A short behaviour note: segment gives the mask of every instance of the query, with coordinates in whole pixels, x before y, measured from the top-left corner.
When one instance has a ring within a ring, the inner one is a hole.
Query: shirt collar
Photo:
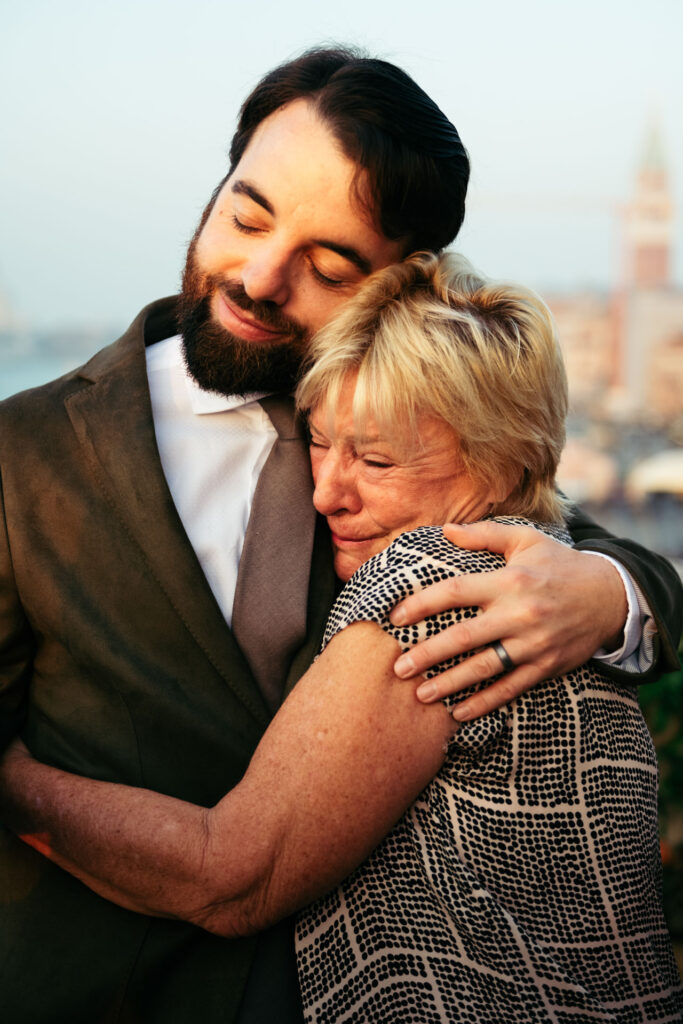
[[[201,415],[233,410],[254,403],[265,397],[268,392],[256,392],[243,395],[225,395],[205,390],[198,384],[190,374],[186,372],[186,383],[190,404],[194,414]]]
[[[233,410],[254,403],[265,397],[270,392],[255,392],[244,395],[224,395],[203,389],[192,376],[189,372],[182,357],[182,343],[181,338],[179,334],[173,341],[180,357],[188,398],[192,411],[196,415],[203,415]]]

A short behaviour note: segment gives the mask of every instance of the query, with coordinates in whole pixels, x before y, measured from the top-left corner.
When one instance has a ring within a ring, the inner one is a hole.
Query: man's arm
[[[619,562],[639,588],[647,602],[656,626],[654,660],[650,669],[634,678],[632,673],[624,674],[614,667],[611,674],[626,681],[643,682],[655,681],[663,673],[675,671],[680,667],[677,652],[683,626],[683,586],[677,572],[667,559],[626,538],[616,537],[599,525],[576,505],[568,525],[577,550],[598,552],[608,556]]]
[[[444,580],[401,602],[390,616],[395,624],[413,622],[452,607],[480,606],[481,614],[457,625],[418,645],[399,659],[394,667],[397,675],[407,680],[449,657],[474,650],[470,658],[418,688],[418,698],[429,702],[502,672],[501,661],[490,645],[501,640],[516,667],[488,687],[459,704],[453,713],[459,721],[474,718],[513,699],[544,679],[572,670],[592,658],[600,648],[611,650],[619,646],[627,612],[626,594],[619,573],[607,560],[590,553],[602,551],[622,563],[639,585],[651,609],[659,631],[653,666],[645,674],[626,674],[610,666],[604,670],[636,683],[650,680],[677,667],[676,647],[683,615],[683,592],[676,571],[660,556],[651,554],[633,542],[618,540],[581,514],[573,522],[572,536],[579,542],[575,549],[562,545],[530,528],[485,522],[464,526],[448,525],[443,532],[463,549],[495,551],[504,555],[507,565],[499,571]]]
[[[33,647],[33,636],[17,594],[14,577],[5,515],[2,479],[0,474],[0,753],[4,750],[10,741],[18,734],[24,719],[28,685],[32,669]]]
[[[398,683],[391,668],[398,650],[397,643],[374,624],[361,621],[339,633],[294,690],[264,736],[241,783],[210,810],[147,791],[76,777],[10,751],[0,774],[0,814],[17,833],[104,895],[132,909],[184,918],[226,937],[258,931],[329,890],[363,861],[438,770],[444,758],[446,742],[457,728],[443,705],[420,706],[411,688]]]

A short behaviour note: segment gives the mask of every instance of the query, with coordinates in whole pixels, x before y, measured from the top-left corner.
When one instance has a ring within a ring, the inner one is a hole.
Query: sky
[[[678,0],[486,0],[434,0],[429,4],[351,0],[336,5],[304,0],[116,0],[0,0],[0,295],[23,323],[40,328],[125,326],[148,301],[177,291],[186,248],[207,197],[226,171],[227,151],[241,101],[266,70],[315,44],[334,42],[352,43],[405,68],[455,122],[473,161],[467,220],[455,245],[488,274],[524,282],[544,292],[610,287],[618,270],[618,211],[630,194],[650,123],[658,120],[677,204],[683,207],[683,74],[679,52],[683,33],[683,4]],[[675,278],[683,281],[683,218],[677,209]]]

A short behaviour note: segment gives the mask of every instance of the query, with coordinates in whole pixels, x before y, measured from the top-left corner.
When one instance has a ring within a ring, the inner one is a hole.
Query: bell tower
[[[621,409],[633,416],[660,414],[664,408],[662,387],[656,384],[655,367],[662,363],[664,342],[680,331],[682,309],[680,294],[672,281],[674,233],[673,202],[667,167],[658,124],[652,123],[642,153],[633,197],[623,210],[622,263],[621,281],[615,295],[614,309],[615,319],[613,370],[611,384]]]
[[[646,289],[666,288],[670,284],[672,240],[673,236],[673,206],[661,137],[658,125],[655,121],[651,126],[642,155],[634,196],[625,209],[624,256],[624,283],[627,288]]]

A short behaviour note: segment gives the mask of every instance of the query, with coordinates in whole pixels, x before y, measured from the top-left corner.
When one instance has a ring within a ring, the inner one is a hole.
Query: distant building
[[[624,210],[624,247],[623,284],[626,288],[640,290],[659,290],[667,288],[670,284],[672,240],[673,236],[673,205],[661,138],[656,122],[651,126],[639,169],[635,194]]]
[[[652,125],[643,153],[632,199],[622,210],[621,254],[619,276],[611,295],[587,294],[550,298],[566,360],[572,401],[576,410],[618,418],[664,424],[683,417],[683,290],[676,288],[671,279],[673,236],[673,200],[659,129]]]
[[[587,292],[549,299],[557,325],[566,365],[572,404],[580,409],[593,408],[603,402],[606,392],[613,386],[616,337],[613,305],[608,296]]]

